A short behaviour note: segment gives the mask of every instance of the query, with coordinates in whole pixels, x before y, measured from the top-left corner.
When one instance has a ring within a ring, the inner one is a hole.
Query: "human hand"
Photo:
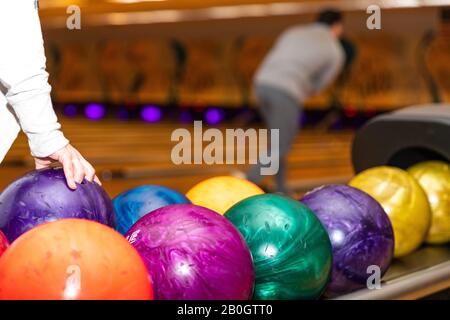
[[[81,183],[85,179],[92,182],[93,181],[100,185],[102,184],[95,173],[95,170],[91,164],[72,146],[69,143],[68,145],[49,156],[45,158],[35,158],[35,165],[36,169],[48,168],[53,163],[58,162],[62,164],[68,186],[75,191],[76,187],[76,183]]]

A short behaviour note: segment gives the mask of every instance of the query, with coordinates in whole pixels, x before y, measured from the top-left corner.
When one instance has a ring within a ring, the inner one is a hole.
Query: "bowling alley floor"
[[[68,138],[95,167],[108,193],[112,197],[127,189],[144,184],[154,184],[167,186],[185,192],[194,184],[208,177],[230,174],[237,170],[246,171],[246,166],[213,165],[174,165],[170,158],[171,150],[175,144],[170,138],[173,131],[182,125],[174,122],[163,122],[156,124],[147,124],[137,121],[122,122],[111,119],[94,122],[82,119],[63,119],[62,122],[64,131]],[[289,167],[289,186],[295,190],[298,196],[311,189],[322,184],[345,183],[354,175],[351,163],[351,146],[354,132],[350,130],[326,132],[305,128],[297,138],[288,159]],[[448,289],[450,285],[450,247],[442,246],[422,248],[407,257],[395,260],[382,281],[382,290],[361,290],[338,298],[340,299],[392,299],[449,298]],[[25,137],[21,135],[0,167],[0,190],[4,189],[7,185],[19,176],[33,169]],[[232,128],[234,124],[228,123],[219,128]],[[193,129],[188,125],[183,125],[188,129]]]

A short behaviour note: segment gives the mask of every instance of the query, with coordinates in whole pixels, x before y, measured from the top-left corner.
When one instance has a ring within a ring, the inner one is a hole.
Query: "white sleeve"
[[[50,96],[51,87],[48,82],[48,74],[45,69],[46,60],[38,12],[34,0],[0,0],[0,24],[2,47],[0,51],[0,89],[13,109],[20,123],[22,129],[28,138],[32,155],[38,157],[46,157],[67,145],[68,141],[60,130],[60,125],[55,114]]]
[[[12,145],[20,131],[20,127],[14,114],[8,107],[6,98],[0,93],[0,163],[2,162],[6,154]]]

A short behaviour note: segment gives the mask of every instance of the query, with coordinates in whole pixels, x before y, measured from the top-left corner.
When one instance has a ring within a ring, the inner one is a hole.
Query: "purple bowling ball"
[[[333,252],[333,266],[331,280],[324,295],[331,297],[347,293],[366,286],[368,277],[375,272],[367,267],[372,266],[378,266],[382,276],[387,269],[392,259],[394,247],[394,239],[393,230],[389,218],[379,203],[370,196],[362,191],[346,185],[331,185],[316,189],[306,194],[301,201],[313,211],[327,230],[332,244]]]
[[[215,212],[206,208],[189,204],[178,204],[160,208],[141,218],[128,232],[126,236],[130,243],[137,249],[144,261],[151,275],[153,282],[155,298],[161,300],[243,300],[248,299],[252,296],[254,280],[254,272],[251,254],[243,238],[237,229],[227,219]]]
[[[115,218],[111,200],[104,190],[96,183],[85,181],[77,186],[76,190],[69,189],[62,168],[50,168],[31,172],[18,179],[6,188],[0,195],[0,228],[11,242],[30,229],[44,223],[67,218],[76,218],[92,220],[115,228]]]

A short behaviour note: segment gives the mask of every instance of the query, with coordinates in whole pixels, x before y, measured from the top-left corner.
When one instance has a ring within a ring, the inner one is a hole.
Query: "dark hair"
[[[321,11],[317,18],[316,22],[327,24],[325,25],[331,26],[337,23],[343,22],[342,21],[342,14],[340,11],[333,9],[327,9],[322,11]]]

